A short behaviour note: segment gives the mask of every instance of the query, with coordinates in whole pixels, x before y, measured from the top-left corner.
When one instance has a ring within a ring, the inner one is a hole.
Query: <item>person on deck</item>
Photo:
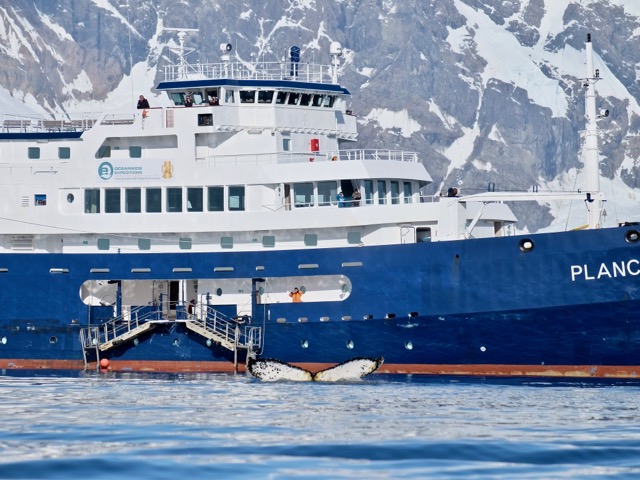
[[[185,107],[191,107],[193,106],[193,102],[190,96],[188,94],[185,99]]]
[[[352,196],[352,202],[354,207],[358,207],[360,205],[361,195],[358,189],[357,188],[353,191]]]
[[[139,98],[137,105],[137,109],[146,109],[150,108],[150,106],[148,100],[142,95],[140,95]]]
[[[345,207],[345,199],[344,195],[342,191],[339,191],[337,195],[338,207],[341,208]]]
[[[300,303],[303,292],[296,287],[295,287],[293,291],[289,293],[289,295],[292,299],[293,304],[294,303]]]

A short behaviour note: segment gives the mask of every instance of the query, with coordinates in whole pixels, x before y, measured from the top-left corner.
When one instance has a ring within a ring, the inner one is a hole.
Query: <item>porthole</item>
[[[392,319],[396,317],[395,313],[388,313],[385,315],[385,319]]]
[[[212,340],[211,339],[207,339],[206,342],[207,347],[211,347],[212,343]]]
[[[217,288],[216,293],[217,296],[222,296],[222,292],[223,293],[221,288]]]
[[[640,238],[640,233],[636,230],[630,230],[625,233],[625,240],[629,243],[637,243]]]
[[[139,339],[137,338],[136,337],[133,341],[133,342],[136,347],[139,343]]]
[[[69,203],[73,203],[75,199],[74,195],[71,193],[70,192],[67,196],[67,202]]]
[[[534,244],[532,240],[528,239],[522,239],[519,243],[519,248],[522,252],[526,253],[531,252],[534,248]]]
[[[406,341],[404,345],[406,350],[411,350],[413,349],[413,345],[411,341]]]
[[[173,346],[178,347],[180,344],[180,342],[178,338],[175,338],[173,342]]]
[[[485,346],[481,346],[480,349],[481,352],[486,352],[486,348]]]
[[[304,349],[307,349],[309,345],[309,342],[307,340],[303,340],[301,343],[301,347]]]
[[[52,346],[53,345],[57,344],[58,340],[57,337],[53,336],[51,338],[50,336],[49,342]]]
[[[373,315],[369,314],[365,314],[363,317],[363,320],[369,320],[373,318]]]
[[[351,340],[350,340],[346,342],[346,347],[351,350],[354,348],[354,342]]]
[[[2,343],[2,345],[6,345],[7,343],[7,338],[8,337],[4,336],[0,339],[0,343]]]

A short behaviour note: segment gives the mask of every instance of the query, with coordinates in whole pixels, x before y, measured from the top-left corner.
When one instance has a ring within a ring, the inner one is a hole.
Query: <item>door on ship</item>
[[[180,281],[170,281],[169,286],[169,316],[174,317],[176,312],[176,307],[180,300]]]

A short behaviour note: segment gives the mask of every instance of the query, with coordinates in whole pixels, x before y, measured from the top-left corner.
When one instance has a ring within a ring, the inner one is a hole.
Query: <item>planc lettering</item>
[[[580,265],[571,265],[570,268],[572,282],[579,280],[599,280],[605,278],[614,278],[640,275],[640,261],[636,259],[630,259],[632,260],[607,263],[602,263],[598,266],[590,266],[586,264]]]

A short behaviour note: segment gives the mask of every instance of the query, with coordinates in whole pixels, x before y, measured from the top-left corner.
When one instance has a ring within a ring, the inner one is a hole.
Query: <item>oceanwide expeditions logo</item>
[[[97,169],[98,178],[103,181],[154,180],[168,180],[174,177],[174,168],[173,163],[169,160],[145,160],[144,165],[133,165],[111,160],[113,161],[104,161],[100,163]]]

